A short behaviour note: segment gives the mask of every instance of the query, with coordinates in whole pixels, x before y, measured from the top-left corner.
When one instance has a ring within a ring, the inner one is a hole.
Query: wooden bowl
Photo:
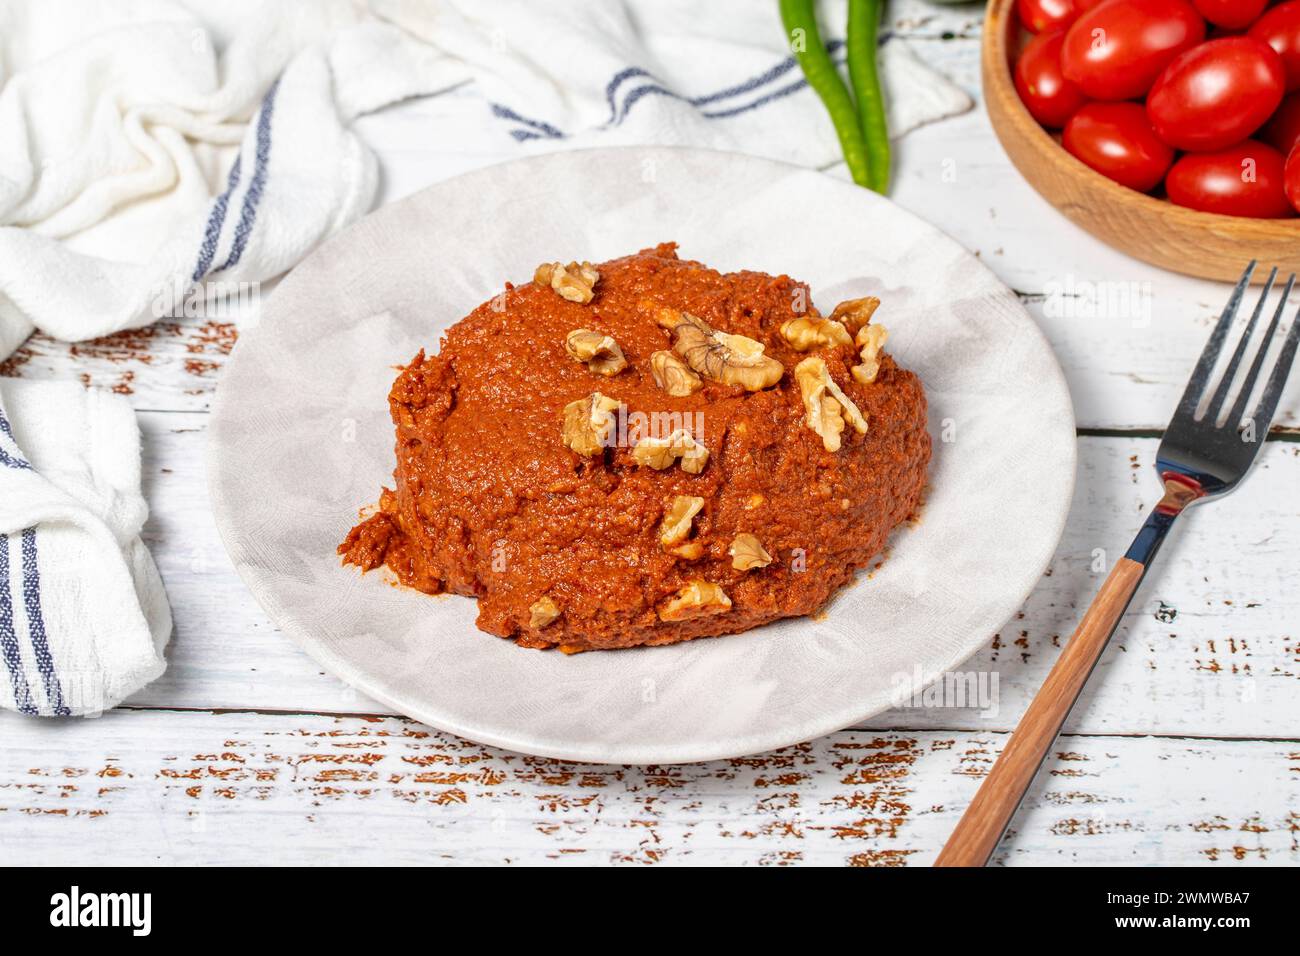
[[[1280,273],[1300,272],[1300,219],[1249,219],[1195,211],[1121,186],[1078,161],[1033,119],[1016,92],[1011,71],[1020,31],[1014,0],[990,0],[983,33],[982,72],[984,98],[993,128],[1010,159],[1035,190],[1072,221],[1111,246],[1141,260],[1180,273],[1211,279],[1237,281],[1250,259],[1258,259],[1264,267],[1278,266]],[[1256,281],[1264,281],[1268,268],[1256,271]]]

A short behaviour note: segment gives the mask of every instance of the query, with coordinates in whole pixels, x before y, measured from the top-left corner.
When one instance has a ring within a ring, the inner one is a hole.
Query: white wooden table
[[[1158,436],[1227,289],[1163,273],[1108,250],[1060,217],[1010,168],[980,109],[912,134],[899,145],[895,199],[970,247],[1022,297],[1056,348],[1073,393],[1081,438],[1078,485],[1067,530],[1051,567],[1021,613],[966,667],[998,676],[999,709],[919,707],[890,711],[858,728],[775,753],[707,764],[642,768],[574,765],[486,748],[398,717],[328,675],[277,632],[234,574],[209,516],[204,469],[205,431],[214,388],[234,338],[232,328],[199,320],[165,324],[73,348],[36,337],[0,370],[12,376],[81,380],[130,394],[144,434],[146,489],[152,512],[145,534],[165,580],[176,621],[166,675],[118,709],[97,719],[59,722],[0,714],[0,853],[5,862],[75,863],[455,862],[928,864],[960,815],[1109,565],[1123,551],[1157,488],[1150,465]],[[1293,568],[1300,556],[1300,382],[1294,380],[1258,467],[1242,493],[1187,517],[1131,609],[994,862],[1243,865],[1300,863],[1300,601]],[[427,127],[418,100],[361,121],[360,130],[382,158],[384,202],[494,158],[492,141],[448,147]],[[894,26],[924,56],[977,96],[980,6],[938,8],[907,0],[891,9]],[[1137,310],[1089,314],[1092,290],[1139,293]]]

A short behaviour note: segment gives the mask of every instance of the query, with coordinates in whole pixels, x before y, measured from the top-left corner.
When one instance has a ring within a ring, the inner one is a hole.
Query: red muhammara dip
[[[672,243],[603,263],[544,263],[529,283],[507,288],[446,331],[438,355],[419,354],[399,374],[388,397],[396,432],[395,484],[338,548],[346,562],[367,570],[386,564],[402,583],[428,593],[451,592],[479,599],[478,627],[531,648],[557,647],[566,652],[663,644],[742,631],[781,618],[815,613],[881,551],[891,531],[917,509],[931,452],[922,384],[881,349],[887,333],[872,320],[878,299],[851,300],[824,317],[813,307],[808,287],[792,278],[752,272],[721,274],[697,262],[680,260]]]

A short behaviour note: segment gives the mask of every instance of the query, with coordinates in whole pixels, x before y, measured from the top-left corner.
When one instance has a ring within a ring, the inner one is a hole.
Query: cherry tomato
[[[1284,186],[1286,195],[1293,208],[1300,212],[1300,147],[1292,149],[1285,164],[1284,175]]]
[[[1158,135],[1170,145],[1182,150],[1209,151],[1223,149],[1248,137],[1269,119],[1283,99],[1286,75],[1280,58],[1267,44],[1248,35],[1207,41],[1179,55],[1166,67],[1152,87],[1146,101],[1146,110]]]
[[[1249,35],[1269,44],[1282,58],[1286,71],[1288,92],[1300,89],[1300,0],[1291,0],[1269,10],[1260,17],[1248,31]]]
[[[1065,127],[1063,141],[1064,148],[1088,166],[1113,180],[1138,191],[1146,192],[1158,185],[1173,161],[1174,151],[1155,134],[1142,106],[1134,103],[1089,102],[1076,111]]]
[[[1292,150],[1300,141],[1300,91],[1287,95],[1271,119],[1262,129],[1260,138],[1277,149],[1284,155],[1289,155]]]
[[[1192,0],[1194,7],[1205,19],[1216,26],[1229,30],[1243,30],[1252,24],[1268,5],[1269,0]]]
[[[1087,101],[1082,93],[1060,73],[1060,51],[1064,38],[1064,29],[1037,35],[1027,46],[1016,63],[1014,79],[1018,93],[1031,114],[1040,124],[1052,128],[1062,128],[1075,111]]]
[[[1081,14],[1068,29],[1062,52],[1062,72],[1090,98],[1105,100],[1125,100],[1143,96],[1171,59],[1205,39],[1206,23],[1187,0],[1105,0],[1097,6]]]
[[[1075,0],[1017,0],[1017,13],[1020,23],[1029,31],[1036,34],[1048,30],[1066,26],[1074,20],[1082,9]]]
[[[1296,214],[1284,190],[1284,161],[1281,153],[1264,143],[1254,140],[1247,140],[1226,149],[1210,153],[1193,153],[1182,156],[1169,171],[1165,181],[1169,199],[1176,204],[1208,212],[1257,218],[1281,218]]]

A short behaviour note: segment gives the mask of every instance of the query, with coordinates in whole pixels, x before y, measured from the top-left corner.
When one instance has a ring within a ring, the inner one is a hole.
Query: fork
[[[1297,276],[1291,274],[1227,415],[1221,414],[1276,279],[1278,270],[1273,268],[1250,318],[1212,393],[1211,378],[1256,266],[1253,260],[1239,281],[1214,328],[1164,434],[1157,453],[1156,466],[1165,494],[1150,512],[1126,554],[1116,563],[937,859],[934,866],[981,866],[987,863],[1176,518],[1188,505],[1216,498],[1233,490],[1247,474],[1263,442],[1287,380],[1300,337],[1300,318],[1293,319],[1256,407],[1248,417],[1245,412]]]

